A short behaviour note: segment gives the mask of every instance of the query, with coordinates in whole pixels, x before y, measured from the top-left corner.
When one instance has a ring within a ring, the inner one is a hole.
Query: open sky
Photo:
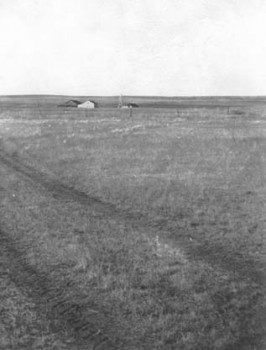
[[[0,0],[0,94],[49,94],[90,95],[172,95],[266,95],[266,1],[262,0]]]

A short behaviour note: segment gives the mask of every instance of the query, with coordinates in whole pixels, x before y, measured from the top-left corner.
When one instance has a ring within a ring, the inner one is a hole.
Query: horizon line
[[[127,95],[122,94],[123,97],[128,97],[149,98],[155,97],[164,98],[266,98],[266,95],[133,95]],[[75,96],[84,97],[117,97],[121,96],[121,94],[113,95],[95,95],[89,94],[85,95],[81,94],[47,94],[42,94],[0,94],[0,97],[13,97],[34,96],[36,97],[41,96],[49,96],[60,97],[58,96],[67,97],[71,97]]]

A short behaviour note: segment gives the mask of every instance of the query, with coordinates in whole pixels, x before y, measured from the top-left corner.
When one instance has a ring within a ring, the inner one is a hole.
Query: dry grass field
[[[0,108],[0,270],[0,331],[1,347],[5,349],[106,349],[264,350],[266,325],[265,272],[266,120],[266,105],[261,102],[232,105],[229,112],[224,101],[223,105],[199,106],[176,108],[139,108],[133,111],[133,117],[129,118],[128,111],[106,108],[87,111],[76,109],[57,108],[54,100],[42,100],[39,96],[38,101],[3,99]]]

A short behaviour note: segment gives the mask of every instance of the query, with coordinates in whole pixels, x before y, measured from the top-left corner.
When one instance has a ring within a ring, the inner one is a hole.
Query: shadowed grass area
[[[259,116],[230,118],[222,114],[214,117],[200,113],[189,120],[172,114],[151,114],[140,110],[131,122],[118,112],[110,117],[92,114],[57,117],[56,111],[51,110],[39,120],[28,112],[12,119],[12,112],[1,121],[2,150],[10,159],[10,166],[1,164],[1,210],[4,214],[1,218],[1,227],[16,245],[16,249],[22,254],[25,266],[31,266],[37,275],[45,274],[48,304],[51,314],[59,314],[85,340],[92,324],[105,335],[116,348],[157,349],[245,349],[246,344],[255,344],[262,334],[263,263],[265,255],[264,237],[265,173],[265,136],[264,119]],[[60,197],[56,191],[32,177],[12,168],[12,161],[16,161],[42,173],[45,178],[66,184],[71,189],[68,196]],[[80,201],[74,189],[81,191],[89,198],[98,198],[103,205]],[[29,281],[37,296],[40,281]],[[104,203],[114,204],[117,211],[107,210]],[[75,317],[81,321],[75,326]]]

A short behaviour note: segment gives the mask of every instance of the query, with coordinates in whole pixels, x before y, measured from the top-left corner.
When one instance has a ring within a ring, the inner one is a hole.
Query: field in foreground
[[[33,105],[21,108],[11,104],[3,106],[0,116],[0,194],[1,216],[0,220],[1,266],[4,276],[1,280],[0,291],[4,301],[1,311],[5,316],[0,326],[1,335],[6,349],[24,348],[111,349],[260,349],[265,349],[265,272],[265,191],[266,109],[249,106],[228,114],[226,110],[190,109],[183,111],[138,109],[130,120],[126,111],[111,110],[83,111],[41,107]]]

